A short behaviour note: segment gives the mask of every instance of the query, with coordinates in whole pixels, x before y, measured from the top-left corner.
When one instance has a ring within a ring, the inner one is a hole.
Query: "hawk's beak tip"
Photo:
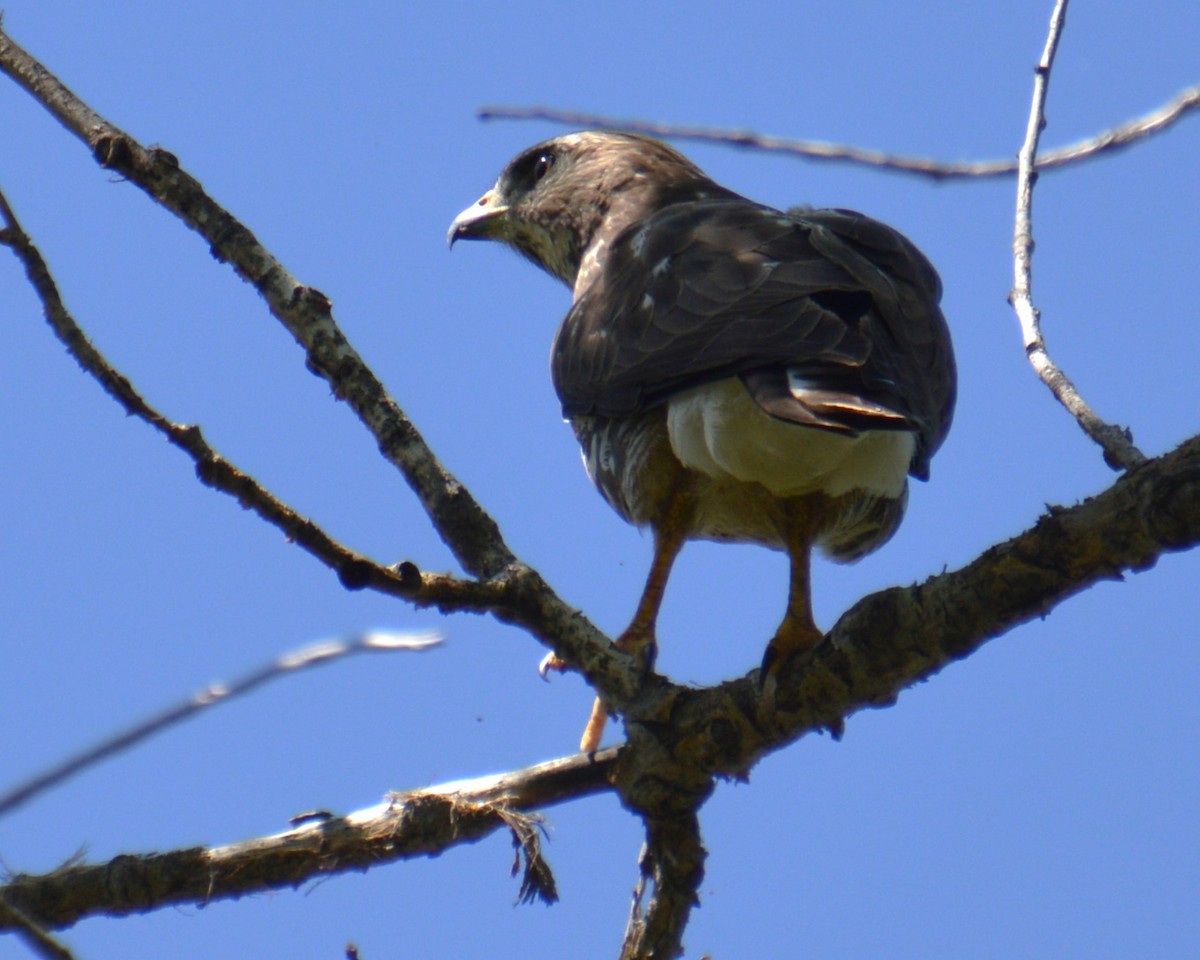
[[[458,239],[488,239],[495,235],[497,222],[507,211],[508,207],[499,200],[494,191],[490,191],[479,200],[461,212],[453,221],[447,234],[447,246],[452,249]]]
[[[469,221],[466,215],[475,209],[472,207],[460,214],[452,223],[446,236],[447,248],[452,249],[456,241],[464,237],[470,237],[470,229],[468,225]]]

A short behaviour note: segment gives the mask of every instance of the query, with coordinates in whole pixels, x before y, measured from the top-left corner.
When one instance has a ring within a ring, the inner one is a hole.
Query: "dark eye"
[[[537,184],[548,173],[554,164],[555,158],[552,153],[544,153],[539,155],[534,163],[532,173],[532,183]]]

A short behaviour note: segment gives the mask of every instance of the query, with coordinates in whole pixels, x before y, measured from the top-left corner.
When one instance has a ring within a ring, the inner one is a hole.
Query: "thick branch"
[[[590,757],[579,755],[496,776],[456,782],[394,795],[385,803],[339,818],[323,813],[304,815],[294,830],[222,847],[184,849],[161,854],[120,856],[104,864],[66,866],[44,876],[17,875],[0,890],[0,896],[39,925],[59,930],[91,915],[122,916],[180,903],[204,904],[269,889],[293,888],[319,877],[421,856],[434,856],[458,844],[477,841],[507,825],[520,840],[528,862],[522,896],[530,883],[535,894],[552,896],[553,882],[529,832],[534,823],[523,812],[609,789],[607,776],[617,751],[612,748]],[[13,922],[0,915],[0,931],[13,929]]]
[[[1011,176],[1018,172],[1018,164],[1010,160],[973,161],[957,162],[890,154],[848,145],[772,136],[741,130],[725,130],[700,126],[661,123],[541,107],[482,107],[477,113],[480,119],[542,120],[582,128],[616,129],[673,139],[715,143],[788,154],[806,159],[864,165],[882,170],[923,176],[938,181],[953,179],[981,179]],[[1200,109],[1200,85],[1183,91],[1168,103],[1147,114],[1079,142],[1041,154],[1035,163],[1038,171],[1058,169],[1119,150],[1167,129],[1192,111]]]
[[[1114,468],[1127,469],[1144,461],[1145,457],[1132,443],[1129,432],[1100,419],[1086,402],[1068,376],[1050,357],[1040,328],[1040,313],[1032,302],[1032,261],[1034,246],[1032,227],[1032,207],[1033,189],[1036,182],[1035,159],[1041,133],[1045,126],[1045,105],[1054,58],[1065,19],[1068,0],[1058,0],[1053,13],[1044,52],[1036,69],[1032,102],[1025,138],[1018,156],[1017,204],[1014,231],[1014,286],[1009,298],[1020,321],[1027,357],[1038,375],[1059,401],[1075,418],[1084,431],[1102,448],[1107,463]]]
[[[637,733],[659,737],[661,750],[677,767],[729,777],[744,777],[756,760],[812,731],[829,730],[839,735],[845,719],[862,708],[890,706],[903,689],[972,654],[987,641],[1048,612],[1068,598],[1101,581],[1121,579],[1124,572],[1150,569],[1163,554],[1200,545],[1200,439],[1197,435],[1166,455],[1135,467],[1104,492],[1071,508],[1052,507],[1030,530],[989,549],[969,565],[907,588],[890,588],[864,598],[842,616],[833,629],[809,655],[796,658],[784,667],[776,694],[779,715],[763,715],[757,672],[703,691],[663,685],[649,691],[626,718],[633,745]],[[671,799],[660,773],[668,766],[661,755],[630,749],[621,754],[622,796],[640,791],[642,809],[652,807],[656,790],[664,803]]]
[[[507,810],[531,810],[616,786],[624,802],[644,817],[649,829],[694,813],[711,788],[711,776],[742,777],[764,755],[818,729],[841,730],[844,719],[860,709],[891,705],[903,689],[932,675],[1015,626],[1049,612],[1062,601],[1099,581],[1153,566],[1162,554],[1200,545],[1200,435],[1166,455],[1136,467],[1101,494],[1071,508],[1053,508],[1028,531],[989,550],[967,566],[907,588],[890,588],[863,599],[845,614],[812,654],[784,665],[775,699],[781,712],[768,721],[761,714],[757,674],[698,691],[655,680],[626,718],[631,740],[627,747],[568,759],[514,773],[400,795],[401,805],[308,825],[273,838],[212,850],[189,850],[146,857],[120,857],[108,864],[67,867],[43,877],[18,877],[0,892],[37,922],[55,929],[96,913],[119,915],[176,903],[235,897],[254,890],[293,886],[313,877],[439,851],[490,832],[503,824],[499,812],[470,808],[467,822],[454,823],[455,804],[501,804]],[[676,912],[682,902],[678,891],[662,909]]]
[[[647,825],[647,841],[639,857],[640,879],[634,890],[629,918],[619,960],[670,960],[683,954],[682,939],[692,908],[699,904],[698,892],[704,876],[704,864],[707,854],[700,840],[699,822],[694,813],[660,821],[650,820]],[[652,893],[649,905],[644,911],[642,903],[647,892]]]

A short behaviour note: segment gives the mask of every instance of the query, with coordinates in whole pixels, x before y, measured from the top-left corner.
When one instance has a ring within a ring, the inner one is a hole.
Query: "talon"
[[[537,669],[539,675],[543,681],[549,682],[549,674],[551,671],[558,672],[565,672],[568,668],[568,664],[554,653],[550,652],[540,662]]]
[[[777,712],[776,703],[776,695],[778,683],[775,672],[764,671],[760,676],[761,711],[764,718],[773,718]]]
[[[765,691],[768,681],[774,683],[779,661],[777,647],[773,644],[769,644],[764,651],[758,679],[758,685],[760,693]]]
[[[759,717],[765,728],[774,729],[777,725],[777,707],[776,698],[779,675],[786,663],[795,655],[814,648],[821,639],[822,633],[812,622],[805,593],[802,599],[804,604],[798,617],[789,613],[764,651],[758,679],[758,686],[761,696],[759,703]]]
[[[757,684],[760,697],[758,708],[759,719],[765,729],[775,729],[777,715],[776,695],[778,684],[778,671],[783,662],[777,643],[773,640],[765,649],[760,668]]]

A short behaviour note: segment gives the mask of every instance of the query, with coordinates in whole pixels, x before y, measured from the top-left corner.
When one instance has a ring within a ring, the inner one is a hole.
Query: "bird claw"
[[[564,672],[568,667],[567,663],[556,654],[552,652],[544,657],[540,662],[537,669],[539,675],[543,681],[549,682],[549,674],[551,671],[558,672]]]
[[[777,700],[778,678],[784,665],[797,648],[786,636],[782,639],[778,635],[766,647],[762,660],[757,681],[760,698],[758,702],[758,718],[765,730],[776,731],[780,730]]]
[[[757,722],[762,731],[773,736],[782,732],[781,720],[776,703],[777,682],[776,673],[764,670],[760,676],[759,683],[760,696],[757,702]]]
[[[780,662],[775,645],[768,645],[761,664],[757,680],[760,697],[758,704],[759,719],[767,729],[775,728],[777,711],[776,696],[778,685],[777,675]]]
[[[759,671],[758,684],[760,692],[765,692],[768,682],[770,682],[773,690],[776,683],[776,676],[779,665],[779,652],[775,644],[771,643],[765,648]]]
[[[762,712],[767,716],[773,716],[777,713],[776,696],[778,682],[775,672],[764,670],[760,674],[759,682]]]

